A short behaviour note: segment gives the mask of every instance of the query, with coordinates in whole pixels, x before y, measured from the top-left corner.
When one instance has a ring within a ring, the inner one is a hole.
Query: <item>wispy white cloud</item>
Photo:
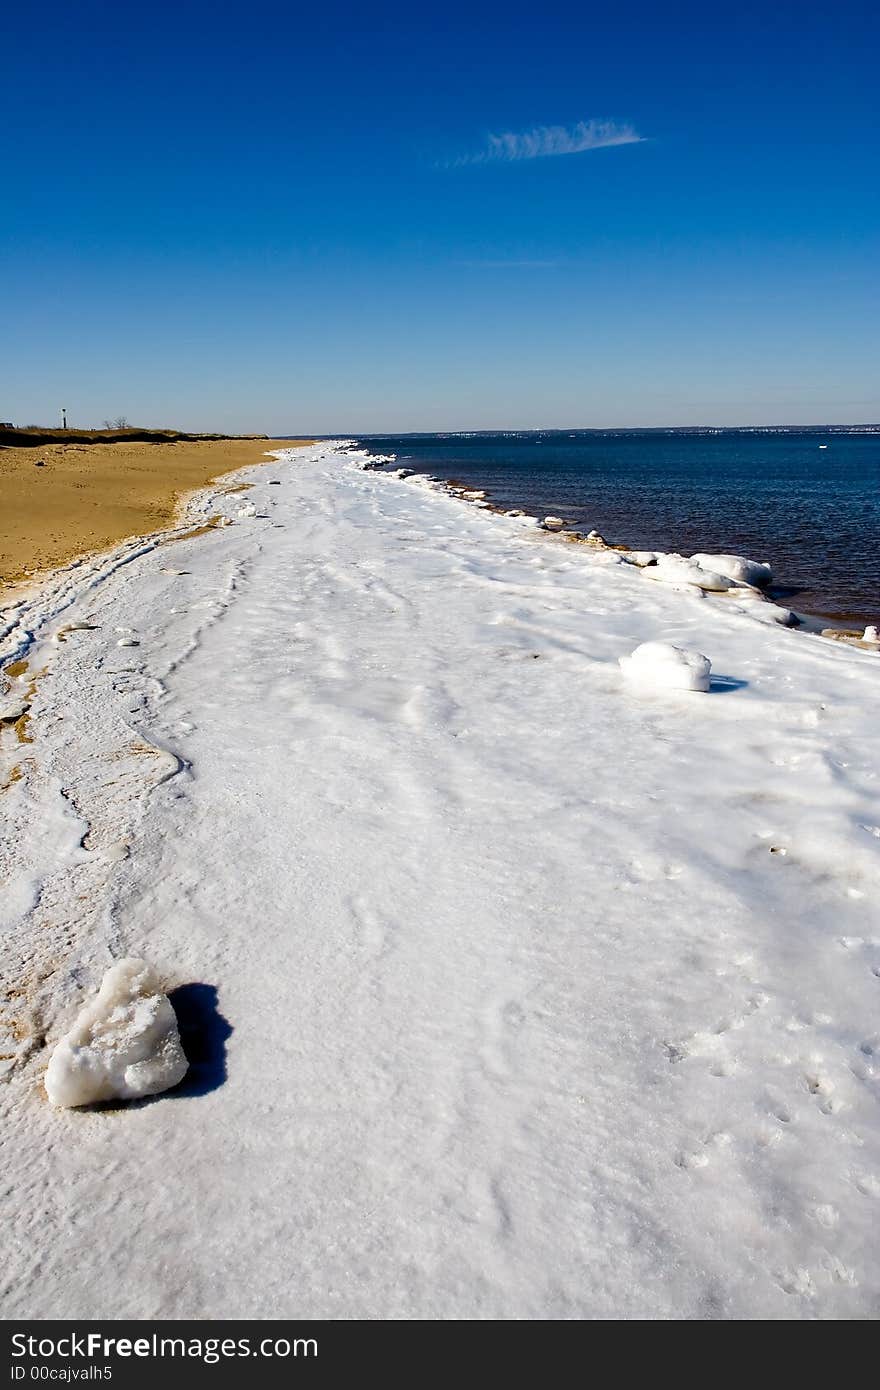
[[[466,260],[458,263],[464,267],[472,269],[548,269],[557,268],[561,263],[555,260],[519,259],[480,259],[476,260]]]
[[[496,162],[514,162],[554,156],[577,154],[601,148],[638,143],[643,140],[631,124],[595,119],[582,121],[571,127],[557,126],[539,126],[524,132],[508,132],[488,135],[485,149],[455,160],[456,165]]]

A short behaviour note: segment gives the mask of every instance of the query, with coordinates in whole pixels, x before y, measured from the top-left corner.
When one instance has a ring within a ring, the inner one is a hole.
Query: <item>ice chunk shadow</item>
[[[710,679],[709,694],[730,693],[747,688],[749,684],[748,680],[721,675],[711,674]]]
[[[189,1070],[179,1085],[167,1094],[171,1098],[204,1095],[220,1087],[227,1080],[226,1043],[234,1030],[231,1025],[218,1009],[218,989],[211,984],[192,982],[170,991],[168,997],[176,1013],[182,1046],[189,1063]]]
[[[785,605],[786,601],[796,597],[808,591],[804,585],[800,585],[777,583],[772,583],[764,590],[766,597],[773,602]]]

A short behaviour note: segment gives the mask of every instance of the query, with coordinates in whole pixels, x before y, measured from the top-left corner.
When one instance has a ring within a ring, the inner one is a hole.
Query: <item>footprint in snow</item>
[[[768,1111],[772,1116],[783,1124],[787,1124],[791,1123],[793,1118],[791,1110],[781,1098],[770,1093],[765,1096],[765,1101]]]
[[[809,1212],[813,1219],[826,1229],[832,1229],[839,1223],[839,1212],[830,1204],[820,1204],[811,1208]]]
[[[389,925],[364,897],[356,896],[349,899],[349,907],[353,917],[363,946],[368,955],[375,960],[384,955],[389,948],[390,942]]]
[[[787,1294],[811,1298],[816,1295],[816,1288],[810,1271],[805,1267],[798,1267],[794,1269],[784,1269],[776,1273],[774,1277],[780,1288]]]
[[[816,1073],[807,1073],[803,1079],[809,1094],[815,1097],[821,1111],[826,1114],[834,1114],[843,1108],[843,1102],[833,1095],[834,1085],[827,1077]]]
[[[504,1078],[511,1074],[515,1066],[514,1050],[518,1034],[527,1021],[526,1011],[516,999],[490,999],[483,1013],[483,1035],[481,1048],[484,1067],[488,1074],[497,1078]]]
[[[673,1160],[678,1167],[687,1170],[700,1169],[709,1166],[713,1156],[729,1147],[732,1142],[732,1136],[725,1131],[718,1131],[707,1136],[700,1145],[681,1149],[676,1153]]]

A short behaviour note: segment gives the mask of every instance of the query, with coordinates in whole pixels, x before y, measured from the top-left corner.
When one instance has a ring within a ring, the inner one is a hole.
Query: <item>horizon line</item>
[[[849,431],[880,432],[880,420],[872,421],[835,423],[821,422],[796,423],[783,421],[770,423],[736,424],[721,424],[713,423],[685,424],[573,426],[485,427],[474,428],[464,427],[423,430],[404,429],[319,431],[299,430],[281,433],[271,433],[268,437],[282,439],[307,437],[316,439],[386,437],[449,435],[465,435],[563,434],[623,432],[644,433],[650,432],[745,431],[769,431],[832,432]]]

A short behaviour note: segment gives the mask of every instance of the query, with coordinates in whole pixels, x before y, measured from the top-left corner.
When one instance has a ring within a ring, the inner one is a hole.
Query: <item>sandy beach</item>
[[[145,534],[171,525],[182,497],[227,473],[262,460],[270,449],[305,442],[234,438],[201,442],[147,443],[69,443],[0,449],[0,591],[61,565],[80,555],[105,550],[128,537]]]

